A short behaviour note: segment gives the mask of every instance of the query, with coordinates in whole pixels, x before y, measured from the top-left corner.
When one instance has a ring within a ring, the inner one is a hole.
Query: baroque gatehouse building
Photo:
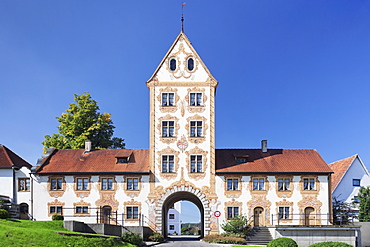
[[[53,214],[63,214],[65,219],[89,222],[118,223],[126,226],[145,225],[166,235],[169,230],[167,214],[177,201],[187,200],[193,202],[200,210],[203,235],[222,233],[221,223],[237,215],[246,215],[255,226],[284,225],[323,225],[330,224],[328,216],[331,212],[331,195],[330,180],[332,171],[315,149],[268,149],[266,141],[262,141],[262,149],[215,149],[215,92],[218,82],[199,56],[184,32],[180,32],[154,73],[146,83],[150,93],[150,149],[107,149],[91,150],[91,144],[87,140],[85,149],[50,149],[39,161],[32,174],[33,202],[30,213],[38,220],[49,220]]]

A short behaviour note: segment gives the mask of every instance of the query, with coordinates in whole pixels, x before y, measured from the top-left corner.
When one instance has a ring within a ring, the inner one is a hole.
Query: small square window
[[[353,186],[360,186],[361,180],[362,179],[353,179]]]
[[[175,215],[173,214],[169,214],[169,219],[175,219]]]
[[[175,230],[175,229],[174,225],[170,225],[169,228],[169,230]]]
[[[237,157],[236,160],[237,163],[246,163],[247,161],[248,160],[244,157]]]
[[[28,178],[19,178],[18,183],[18,191],[30,191],[30,179]]]
[[[88,212],[88,206],[76,206],[76,214],[87,214]]]

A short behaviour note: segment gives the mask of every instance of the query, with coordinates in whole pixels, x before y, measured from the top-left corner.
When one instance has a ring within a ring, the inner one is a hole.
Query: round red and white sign
[[[220,217],[221,216],[221,212],[219,211],[215,211],[214,214],[215,217]]]

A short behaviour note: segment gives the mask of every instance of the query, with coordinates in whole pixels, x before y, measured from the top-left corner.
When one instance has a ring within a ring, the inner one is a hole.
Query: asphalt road
[[[230,246],[232,245],[227,245],[211,244],[201,241],[200,241],[199,237],[191,236],[179,236],[177,237],[171,237],[171,238],[167,240],[167,242],[156,245],[156,246],[160,247],[164,246],[162,247],[211,247],[209,246],[218,247]]]

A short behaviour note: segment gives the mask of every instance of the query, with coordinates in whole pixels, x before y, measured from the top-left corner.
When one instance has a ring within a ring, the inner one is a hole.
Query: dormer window
[[[171,58],[169,62],[169,66],[171,71],[175,71],[177,67],[177,63],[176,58],[172,57],[174,58]]]
[[[128,164],[129,158],[130,157],[118,157],[117,160],[117,164]]]
[[[247,159],[243,157],[237,157],[236,161],[238,162],[236,163],[246,163],[247,161]]]
[[[194,69],[194,60],[191,56],[189,59],[188,57],[187,64],[187,68],[189,71],[193,71]]]

